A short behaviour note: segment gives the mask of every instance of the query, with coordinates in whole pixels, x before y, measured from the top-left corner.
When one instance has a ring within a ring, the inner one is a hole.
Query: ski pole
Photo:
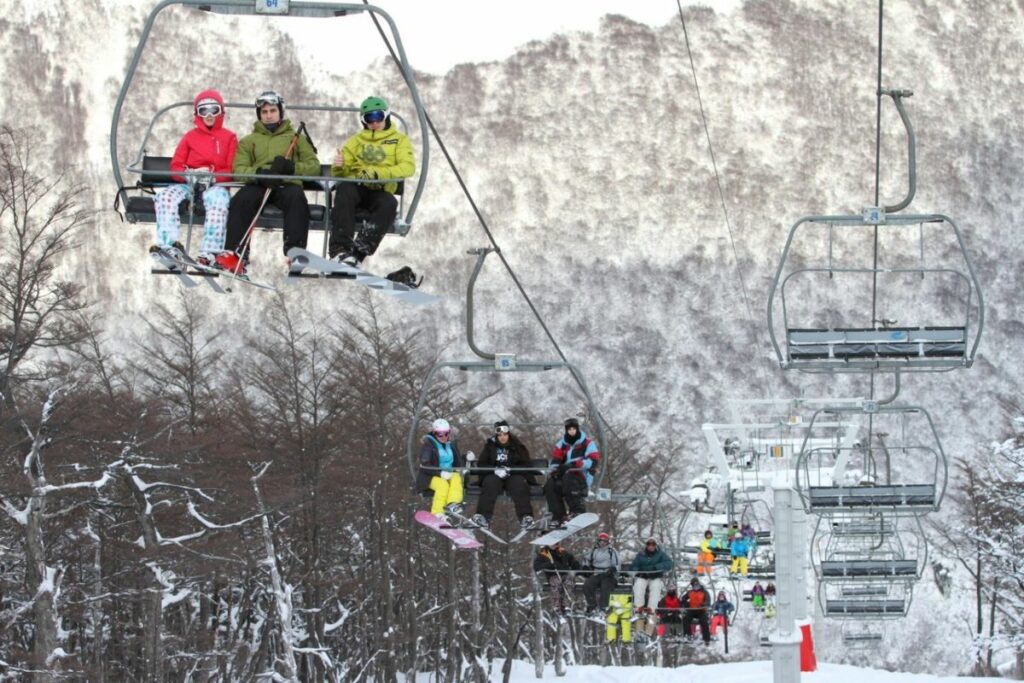
[[[268,200],[273,188],[268,186],[265,190],[262,200],[248,228],[240,241],[236,251],[239,256],[239,258],[232,272],[232,277],[237,278],[243,262],[242,256],[248,248],[256,224]],[[300,136],[305,129],[305,123],[301,121],[299,127],[293,136],[284,158],[290,159],[295,150]]]

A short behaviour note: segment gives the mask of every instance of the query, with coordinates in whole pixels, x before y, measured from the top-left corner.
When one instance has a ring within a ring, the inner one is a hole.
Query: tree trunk
[[[33,618],[35,630],[32,661],[33,667],[41,673],[34,674],[35,680],[44,681],[52,679],[51,675],[42,671],[51,669],[50,658],[57,646],[57,629],[54,599],[54,593],[58,571],[45,565],[45,544],[43,526],[46,497],[38,488],[46,484],[45,478],[39,477],[34,483],[34,494],[29,502],[25,544],[26,560],[26,582],[30,591],[34,594],[33,605]]]

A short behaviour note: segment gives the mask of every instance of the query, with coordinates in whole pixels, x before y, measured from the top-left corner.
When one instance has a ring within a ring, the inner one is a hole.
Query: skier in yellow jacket
[[[399,182],[371,182],[380,180],[397,181],[412,176],[417,168],[410,140],[392,124],[389,105],[383,98],[373,96],[365,99],[360,106],[360,120],[364,129],[349,138],[338,151],[331,168],[332,177],[366,181],[339,183],[335,189],[331,215],[332,230],[329,242],[329,254],[333,260],[355,266],[374,253],[395,219],[398,203],[395,195]],[[356,236],[355,215],[357,208],[364,208],[369,214],[370,227]]]

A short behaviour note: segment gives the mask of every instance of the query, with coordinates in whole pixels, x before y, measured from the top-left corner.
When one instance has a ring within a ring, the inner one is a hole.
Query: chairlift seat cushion
[[[831,560],[821,562],[821,577],[881,577],[904,576],[916,576],[917,570],[917,560],[853,560],[839,561]]]
[[[930,484],[866,486],[844,487],[812,487],[807,491],[811,508],[888,507],[909,507],[934,506],[936,498],[935,486]]]
[[[966,353],[966,327],[903,327],[899,328],[857,328],[811,329],[794,328],[787,331],[789,359],[796,364],[828,359],[833,362],[858,361],[873,359],[883,360],[887,363],[906,364],[942,358],[962,358]]]
[[[826,600],[825,607],[825,614],[830,616],[843,615],[901,615],[905,613],[906,603],[902,600]]]

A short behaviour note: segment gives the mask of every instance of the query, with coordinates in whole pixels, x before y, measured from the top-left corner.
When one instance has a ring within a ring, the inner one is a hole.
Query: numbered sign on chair
[[[289,14],[289,0],[255,0],[255,12],[258,14]]]

